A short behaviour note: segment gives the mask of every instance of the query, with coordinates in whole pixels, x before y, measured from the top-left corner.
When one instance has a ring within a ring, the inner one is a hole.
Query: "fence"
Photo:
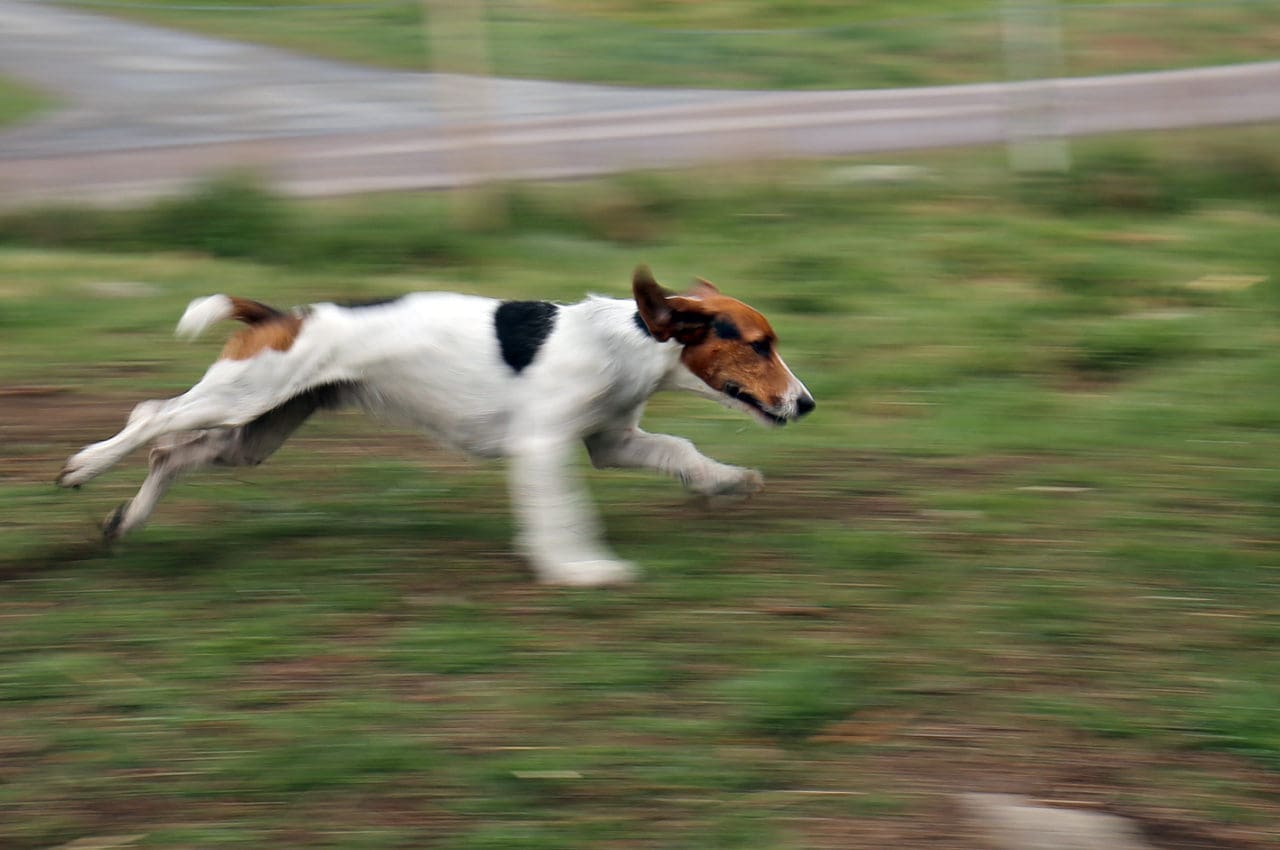
[[[600,14],[573,14],[544,1],[486,2],[479,0],[375,0],[368,2],[171,2],[157,0],[77,0],[75,6],[134,14],[359,61],[417,69],[434,67],[430,39],[423,36],[433,8],[468,6],[486,10],[484,36],[495,75],[588,81],[611,84],[762,89],[841,89],[941,85],[1005,78],[1005,12],[1009,6],[1055,6],[1061,26],[1061,71],[1072,76],[1141,71],[1276,58],[1273,47],[1280,36],[1280,0],[1166,0],[1162,2],[1075,3],[1046,0],[984,0],[959,13],[867,18],[856,3],[822,18],[822,25],[778,27],[778,16],[758,19],[774,26],[687,28],[640,23]],[[675,15],[652,20],[678,24]]]

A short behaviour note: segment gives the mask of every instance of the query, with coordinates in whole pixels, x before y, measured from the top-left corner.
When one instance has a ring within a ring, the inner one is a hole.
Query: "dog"
[[[134,498],[120,506],[104,523],[104,536],[112,542],[143,525],[169,486],[182,475],[209,466],[257,465],[267,459],[314,411],[349,406],[421,428],[441,441],[476,455],[508,458],[511,495],[519,529],[517,545],[543,583],[582,586],[622,583],[637,575],[634,566],[612,555],[603,542],[594,512],[571,473],[571,453],[580,440],[597,468],[647,468],[668,474],[699,495],[746,499],[764,487],[760,472],[705,458],[686,438],[643,432],[638,424],[647,399],[658,390],[687,390],[748,414],[768,426],[779,426],[812,412],[816,401],[778,355],[776,334],[762,314],[700,279],[682,294],[667,290],[641,265],[633,274],[631,300],[593,296],[569,306],[543,301],[504,301],[447,292],[424,292],[361,305],[317,304],[284,312],[252,300],[216,295],[193,300],[176,327],[179,337],[195,338],[217,321],[234,318],[248,325],[228,340],[219,358],[192,389],[172,399],[139,403],[117,435],[84,448],[68,460],[56,483],[75,488],[102,474],[136,448],[156,440],[149,457],[149,475]]]

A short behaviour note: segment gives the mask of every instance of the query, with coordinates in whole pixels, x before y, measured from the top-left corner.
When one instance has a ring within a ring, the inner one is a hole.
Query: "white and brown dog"
[[[614,557],[602,543],[594,513],[571,473],[571,451],[581,439],[596,467],[646,467],[669,474],[700,495],[750,496],[764,486],[759,472],[703,457],[687,439],[644,432],[637,426],[647,398],[660,389],[688,390],[748,413],[767,425],[781,425],[811,412],[816,402],[777,354],[775,334],[762,314],[701,280],[681,295],[662,288],[643,266],[633,276],[634,301],[595,297],[567,306],[538,301],[504,301],[452,293],[416,293],[385,302],[355,306],[317,304],[284,312],[253,301],[217,295],[193,301],[177,326],[179,336],[194,337],[219,320],[235,318],[250,326],[233,336],[199,383],[175,399],[139,403],[122,431],[71,456],[57,481],[63,487],[77,487],[107,470],[133,450],[155,440],[148,476],[138,493],[107,519],[105,535],[114,540],[144,524],[166,489],[182,474],[211,465],[259,465],[316,409],[350,405],[420,427],[446,443],[483,457],[509,457],[511,492],[520,529],[519,544],[542,582],[575,585],[607,584],[631,579],[634,567]]]

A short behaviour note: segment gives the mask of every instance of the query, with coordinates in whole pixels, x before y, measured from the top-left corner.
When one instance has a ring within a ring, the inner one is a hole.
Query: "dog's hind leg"
[[[166,435],[158,440],[149,455],[149,472],[142,486],[134,497],[117,508],[103,524],[103,535],[109,541],[115,541],[144,524],[170,486],[182,475],[211,465],[227,444],[234,442],[236,429],[213,429],[203,431]]]
[[[282,446],[297,428],[319,408],[339,406],[346,390],[337,386],[327,386],[308,391],[265,413],[243,426],[165,435],[158,440],[149,457],[149,473],[138,493],[109,516],[103,526],[104,536],[110,541],[117,540],[144,524],[170,486],[185,474],[214,466],[254,466],[261,463]]]
[[[68,460],[57,480],[59,486],[74,487],[85,483],[110,468],[130,452],[168,433],[242,426],[325,381],[307,381],[313,368],[275,351],[245,360],[224,359],[214,363],[199,382],[185,393],[169,400],[144,402],[135,408],[124,429],[109,439],[87,446]]]

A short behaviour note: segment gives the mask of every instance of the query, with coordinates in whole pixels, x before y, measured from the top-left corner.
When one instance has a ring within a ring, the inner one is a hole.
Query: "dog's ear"
[[[633,293],[640,316],[650,333],[656,340],[663,342],[673,339],[685,345],[699,341],[706,336],[713,316],[705,311],[697,285],[688,295],[679,295],[667,290],[657,283],[648,267],[643,265],[635,270],[633,277]]]
[[[719,295],[720,291],[710,282],[700,277],[695,279],[686,295],[699,298]]]

